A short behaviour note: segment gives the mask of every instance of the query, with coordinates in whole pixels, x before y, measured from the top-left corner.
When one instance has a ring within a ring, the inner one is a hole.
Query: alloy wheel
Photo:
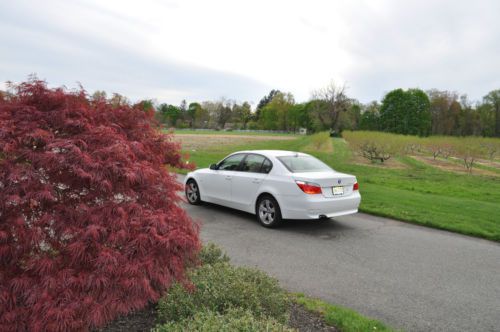
[[[274,206],[273,202],[268,199],[265,199],[260,202],[259,207],[259,217],[262,223],[266,224],[267,225],[272,224],[275,219],[276,214],[276,210]]]
[[[190,203],[196,203],[198,199],[198,188],[195,182],[192,181],[188,183],[186,189],[186,195]]]

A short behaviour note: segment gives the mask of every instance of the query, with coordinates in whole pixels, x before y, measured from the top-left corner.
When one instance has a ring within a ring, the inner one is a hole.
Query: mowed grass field
[[[174,134],[174,139],[182,143],[184,153],[189,153],[189,160],[199,167],[206,167],[220,160],[228,154],[239,150],[262,149],[277,149],[301,151],[314,155],[328,164],[335,170],[353,174],[357,176],[362,196],[360,211],[372,214],[389,217],[413,223],[479,237],[500,242],[500,178],[496,171],[485,174],[479,172],[471,174],[445,169],[419,159],[407,156],[395,158],[385,165],[365,163],[352,151],[346,141],[340,138],[330,138],[324,133],[308,136],[278,135],[252,135],[221,132]]]

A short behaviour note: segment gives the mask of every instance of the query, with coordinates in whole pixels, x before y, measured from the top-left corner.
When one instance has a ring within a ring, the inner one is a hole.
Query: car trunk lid
[[[346,196],[352,194],[353,190],[353,186],[356,182],[356,177],[352,175],[347,174],[333,171],[327,171],[325,172],[311,172],[293,173],[293,178],[297,181],[301,181],[314,183],[319,185],[322,189],[323,196],[328,197],[341,197]]]

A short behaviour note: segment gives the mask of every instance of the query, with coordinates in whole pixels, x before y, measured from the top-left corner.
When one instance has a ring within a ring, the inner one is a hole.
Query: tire
[[[264,196],[260,197],[256,205],[256,214],[257,218],[261,225],[268,228],[272,228],[278,226],[282,221],[281,211],[278,203],[273,197],[269,195]]]
[[[199,187],[196,181],[192,179],[191,179],[187,181],[185,188],[185,194],[188,202],[193,205],[197,205],[201,204],[201,197]]]

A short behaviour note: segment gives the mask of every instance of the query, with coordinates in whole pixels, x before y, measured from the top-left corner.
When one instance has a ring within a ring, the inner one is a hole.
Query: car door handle
[[[232,176],[227,175],[225,178],[227,180],[231,180]]]
[[[260,179],[254,179],[253,178],[252,183],[254,183],[258,184],[262,182],[262,180]]]

